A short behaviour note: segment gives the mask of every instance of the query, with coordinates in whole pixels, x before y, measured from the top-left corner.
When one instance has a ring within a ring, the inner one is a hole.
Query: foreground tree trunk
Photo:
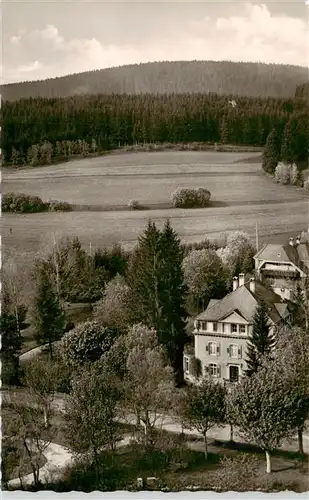
[[[144,427],[144,444],[146,448],[147,448],[150,443],[151,445],[151,428],[148,415],[147,416],[146,414],[145,419],[141,419],[141,421]]]
[[[298,430],[298,442],[299,450],[298,450],[300,454],[304,454],[303,439],[303,430],[304,429],[300,428]]]
[[[233,424],[230,424],[230,442],[233,442],[234,441],[233,436],[234,438],[234,431]]]
[[[51,338],[49,338],[49,350],[50,360],[54,359],[53,358],[53,348]]]
[[[46,406],[45,405],[43,409],[44,417],[44,424],[45,428],[48,428],[48,423],[49,425],[48,418],[48,410]]]
[[[266,450],[265,452],[266,456],[266,471],[267,473],[271,473],[272,472],[271,467],[271,459],[269,451]]]
[[[204,452],[205,460],[209,459],[208,458],[208,450],[207,435],[208,434],[204,433],[204,448],[205,446]]]

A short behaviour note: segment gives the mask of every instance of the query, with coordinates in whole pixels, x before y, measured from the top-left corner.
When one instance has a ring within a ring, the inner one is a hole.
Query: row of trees
[[[129,95],[76,96],[65,99],[27,99],[15,102],[4,102],[1,110],[3,127],[1,137],[1,145],[4,162],[9,164],[26,163],[31,165],[39,161],[47,163],[71,154],[89,154],[89,152],[99,152],[126,144],[164,142],[176,143],[197,141],[214,143],[216,142],[263,146],[270,131],[275,128],[280,136],[291,116],[297,117],[301,111],[307,116],[307,111],[304,112],[305,102],[300,100],[247,98],[243,97],[237,98],[237,106],[233,108],[229,102],[232,97],[213,94]]]
[[[96,360],[90,357],[73,357],[68,334],[58,347],[58,354],[64,366],[69,364],[71,381],[70,393],[67,399],[64,430],[67,442],[76,457],[91,465],[99,476],[100,470],[100,456],[107,448],[113,453],[123,433],[119,422],[128,420],[131,424],[133,415],[138,424],[132,436],[142,447],[146,453],[158,447],[158,429],[162,429],[165,415],[172,413],[183,429],[192,429],[202,434],[204,438],[205,460],[208,458],[208,432],[211,428],[228,424],[236,428],[239,435],[248,442],[255,444],[266,453],[267,473],[271,472],[271,453],[282,444],[283,440],[293,437],[296,431],[302,433],[309,411],[308,379],[309,375],[307,333],[301,329],[282,329],[275,350],[265,352],[258,367],[229,392],[222,385],[205,378],[200,384],[177,390],[175,384],[166,349],[159,343],[156,331],[140,323],[130,328],[126,334],[110,339],[110,332],[105,332],[108,340],[105,344],[105,349]],[[4,446],[6,451],[10,443],[16,445],[17,441],[24,440],[23,446],[29,451],[31,463],[36,464],[31,443],[39,443],[35,448],[42,454],[53,437],[48,431],[51,405],[55,392],[58,373],[53,363],[39,358],[34,360],[26,367],[25,382],[30,391],[30,407],[26,412],[22,404],[10,400],[11,420],[5,425]],[[39,485],[39,469],[34,465],[33,470],[35,485]],[[5,454],[4,469],[6,473],[10,462]],[[15,463],[23,460],[15,448]],[[35,409],[36,405],[43,409],[43,415]]]

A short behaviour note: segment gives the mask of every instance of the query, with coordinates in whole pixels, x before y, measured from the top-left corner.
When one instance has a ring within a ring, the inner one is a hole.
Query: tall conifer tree
[[[59,298],[52,286],[47,269],[43,266],[40,266],[37,271],[37,288],[34,300],[34,312],[33,316],[37,340],[41,343],[48,343],[50,357],[51,359],[53,354],[52,345],[54,341],[59,340],[64,331],[65,323],[65,315],[60,303]]]
[[[261,363],[261,358],[266,355],[269,354],[275,345],[275,339],[273,334],[271,333],[270,328],[269,319],[267,313],[267,305],[262,301],[257,307],[253,320],[253,327],[251,335],[249,335],[247,350],[247,369],[246,374],[250,376],[257,371]]]
[[[185,297],[186,291],[182,267],[183,253],[180,241],[176,233],[171,226],[168,219],[161,234],[161,243],[160,247],[161,277],[162,283],[160,300],[162,304],[162,325],[159,334],[161,343],[165,345],[172,365],[175,372],[177,384],[183,382],[183,350],[186,338],[185,323],[186,314],[185,305]]]
[[[139,239],[138,245],[131,260],[127,277],[127,281],[131,291],[132,309],[135,321],[140,321],[149,327],[153,327],[157,332],[160,343],[166,347],[172,365],[174,369],[177,382],[181,383],[183,378],[182,367],[182,356],[185,339],[185,314],[184,301],[185,291],[181,266],[183,254],[179,239],[168,221],[165,225],[163,231],[159,231],[154,223],[150,221],[144,233]]]
[[[281,148],[280,139],[276,129],[272,129],[267,138],[266,143],[263,154],[263,159],[262,166],[265,171],[273,174],[280,159],[280,150]]]

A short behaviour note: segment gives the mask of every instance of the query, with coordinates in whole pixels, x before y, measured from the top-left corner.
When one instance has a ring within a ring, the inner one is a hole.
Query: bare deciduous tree
[[[51,442],[52,437],[51,433],[47,431],[42,420],[41,410],[32,404],[27,406],[20,402],[18,396],[11,396],[9,402],[6,406],[6,410],[4,421],[4,427],[3,432],[7,442],[16,447],[19,465],[19,469],[23,469],[28,463],[31,467],[33,476],[33,483],[36,488],[39,486],[40,478],[39,476],[41,463],[44,453]]]

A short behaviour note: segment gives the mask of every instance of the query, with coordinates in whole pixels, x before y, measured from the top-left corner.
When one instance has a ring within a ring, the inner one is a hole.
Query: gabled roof
[[[255,254],[254,258],[259,260],[282,263],[286,262],[290,262],[303,269],[306,262],[309,268],[309,242],[301,242],[298,246],[294,247],[289,244],[282,245],[278,244],[267,244],[262,247],[260,251]]]
[[[283,319],[289,316],[289,309],[287,304],[286,303],[282,303],[278,304],[276,302],[275,306],[278,312]]]
[[[286,251],[285,245],[275,244],[265,244],[261,249],[254,257],[255,259],[257,258],[260,260],[279,262],[288,262],[291,260],[290,257]]]
[[[268,307],[268,313],[271,320],[275,323],[279,322],[283,318],[280,307],[279,309],[275,306],[282,304],[281,299],[277,294],[266,288],[259,281],[255,281],[255,291],[254,293],[250,291],[248,282],[226,295],[223,299],[210,303],[205,311],[198,315],[196,319],[203,321],[220,321],[222,320],[234,312],[236,312],[245,318],[249,323],[252,322],[257,306],[263,301]]]

